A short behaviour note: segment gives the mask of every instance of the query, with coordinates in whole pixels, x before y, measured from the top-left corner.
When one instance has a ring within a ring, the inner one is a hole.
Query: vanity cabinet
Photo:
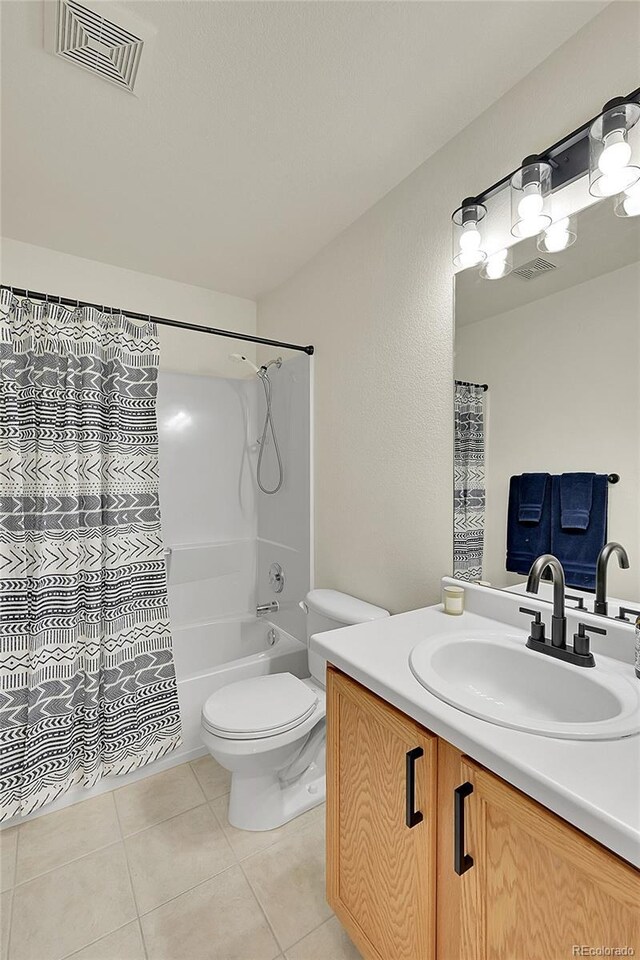
[[[366,960],[550,960],[570,960],[584,946],[610,956],[640,956],[640,872],[565,821],[462,754],[332,667],[328,672],[327,801],[328,829],[328,900]],[[405,805],[408,780],[404,762],[408,752],[418,747],[424,752],[416,762],[415,804],[424,817],[415,827],[407,827]]]
[[[449,871],[450,880],[443,892],[458,883],[460,908],[459,940],[448,953],[443,942],[442,960],[511,960],[564,960],[573,956],[583,944],[592,948],[633,948],[637,957],[640,950],[640,873],[605,848],[510,785],[465,757],[460,762],[461,783],[467,785],[464,800],[464,854],[474,862],[464,864],[461,876]],[[450,802],[447,814],[456,821]]]
[[[437,738],[413,721],[336,670],[329,668],[327,688],[327,835],[328,839],[327,874],[328,901],[364,957],[370,960],[435,960],[436,792],[436,766]]]

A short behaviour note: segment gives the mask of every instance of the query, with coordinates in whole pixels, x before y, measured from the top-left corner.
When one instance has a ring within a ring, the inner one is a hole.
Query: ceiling
[[[462,2],[228,2],[169,0],[101,4],[115,20],[117,6],[137,15],[158,29],[141,96],[135,97],[43,50],[43,4],[37,0],[4,0],[0,4],[2,32],[2,232],[5,236],[128,268],[251,298],[279,284],[607,5],[599,2],[508,0]]]
[[[500,280],[488,281],[481,277],[478,268],[470,268],[457,273],[455,283],[455,327],[465,326],[515,309],[573,287],[602,275],[640,261],[640,217],[620,218],[614,215],[612,200],[602,200],[580,212],[575,218],[576,242],[558,253],[539,253],[535,238],[524,240],[511,247],[514,270],[540,257],[553,265],[555,269],[539,273],[531,280],[523,280],[513,272]]]

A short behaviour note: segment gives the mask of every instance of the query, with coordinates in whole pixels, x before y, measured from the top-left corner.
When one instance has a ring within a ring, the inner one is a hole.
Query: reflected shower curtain
[[[0,820],[36,810],[75,783],[90,787],[107,774],[124,774],[167,753],[180,743],[180,719],[168,613],[166,579],[160,528],[156,413],[158,346],[155,324],[136,325],[127,319],[84,308],[72,312],[60,306],[21,301],[1,291],[0,340]]]
[[[485,501],[484,390],[480,386],[456,383],[454,405],[455,420],[454,461],[454,577],[468,581],[475,581],[482,578],[484,538]]]

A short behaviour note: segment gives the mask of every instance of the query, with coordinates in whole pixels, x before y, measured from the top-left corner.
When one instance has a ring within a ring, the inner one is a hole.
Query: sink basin
[[[600,740],[617,739],[640,732],[640,684],[616,672],[614,667],[596,660],[596,668],[585,668],[568,664],[528,649],[521,635],[478,630],[474,635],[450,634],[429,638],[418,644],[410,654],[410,667],[417,680],[435,696],[469,714],[499,725],[551,737],[581,740]]]

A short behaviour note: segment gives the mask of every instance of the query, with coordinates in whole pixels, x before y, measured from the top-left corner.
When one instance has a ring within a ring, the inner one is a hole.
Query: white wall
[[[436,601],[439,577],[451,570],[453,312],[450,216],[461,200],[519,166],[523,157],[547,146],[599,111],[606,100],[637,87],[640,4],[614,3],[338,237],[289,280],[258,302],[259,334],[316,344],[316,583],[341,589],[397,611]]]
[[[640,595],[640,373],[640,264],[633,264],[500,315],[458,328],[455,343],[455,373],[461,379],[490,384],[486,402],[487,435],[486,456],[486,505],[484,578],[499,586],[523,581],[519,576],[505,573],[507,500],[510,475],[526,472],[573,472],[620,473],[620,483],[609,487],[609,538],[623,543],[630,554],[631,570],[621,572],[614,561],[609,568],[609,595],[636,600]]]
[[[0,259],[2,283],[58,296],[64,296],[192,323],[252,334],[256,329],[256,306],[253,301],[62,253],[53,250],[3,238],[0,249]],[[161,350],[161,369],[233,377],[238,375],[238,368],[227,360],[228,353],[241,350],[255,351],[251,345],[241,345],[240,341],[159,327]]]

